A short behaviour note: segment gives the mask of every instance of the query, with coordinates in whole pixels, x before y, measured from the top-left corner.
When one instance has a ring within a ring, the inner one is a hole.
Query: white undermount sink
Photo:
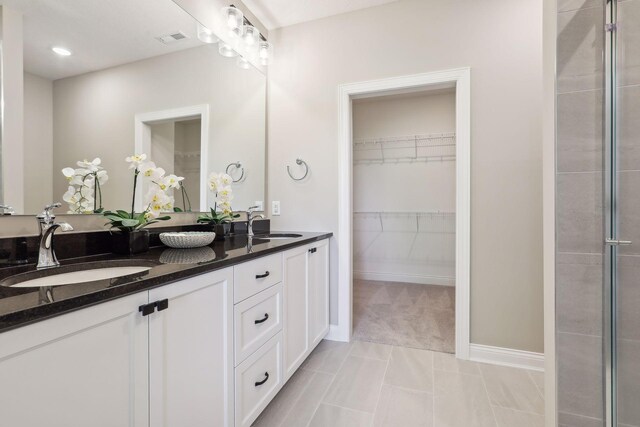
[[[110,265],[106,262],[96,262],[98,263],[76,264],[19,274],[10,277],[0,282],[0,286],[5,286],[19,288],[31,287],[60,286],[98,281],[142,274],[152,269],[153,265],[145,264],[136,265],[129,263],[118,263],[119,265]]]

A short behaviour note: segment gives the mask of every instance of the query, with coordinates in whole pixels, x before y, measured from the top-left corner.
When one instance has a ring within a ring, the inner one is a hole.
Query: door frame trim
[[[469,67],[461,68],[383,79],[339,85],[339,170],[339,191],[338,246],[338,324],[332,326],[328,339],[350,341],[352,336],[353,310],[353,252],[352,241],[353,235],[352,214],[353,210],[352,115],[352,99],[443,87],[456,87],[456,269],[455,336],[456,358],[469,359],[470,337],[470,243],[471,212],[470,195],[471,101],[471,71]]]

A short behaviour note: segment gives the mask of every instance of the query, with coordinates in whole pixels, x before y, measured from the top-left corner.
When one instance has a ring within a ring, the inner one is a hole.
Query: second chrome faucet
[[[52,210],[61,206],[60,202],[45,206],[45,207],[42,213],[37,216],[40,230],[40,238],[39,253],[37,267],[38,269],[56,267],[60,265],[59,261],[57,259],[53,246],[53,237],[54,233],[58,228],[62,231],[72,231],[73,227],[69,224],[65,222],[55,223],[55,214],[53,214]]]

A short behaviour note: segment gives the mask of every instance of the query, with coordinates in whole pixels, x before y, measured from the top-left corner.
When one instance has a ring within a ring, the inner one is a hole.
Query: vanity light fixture
[[[52,51],[58,55],[64,57],[72,55],[72,52],[69,50],[65,48],[57,46],[55,46],[51,48]]]
[[[266,41],[261,41],[259,45],[259,50],[258,55],[261,65],[269,65],[273,58],[273,45]]]
[[[260,35],[259,30],[255,27],[251,25],[244,25],[244,29],[243,42],[249,49],[253,49],[257,45],[260,40]]]
[[[243,57],[241,56],[239,56],[236,63],[237,64],[239,68],[247,70],[248,69],[250,69],[251,65],[249,61]]]
[[[223,22],[225,22],[230,35],[232,36],[241,37],[243,36],[244,26],[244,14],[240,10],[233,6],[232,6],[222,8]]]
[[[203,42],[208,44],[212,44],[217,43],[219,39],[210,29],[199,23],[198,22],[197,29],[197,35],[199,40]]]
[[[219,44],[219,52],[222,56],[227,57],[229,58],[238,56],[238,54],[233,48],[233,47],[226,43],[221,41]]]

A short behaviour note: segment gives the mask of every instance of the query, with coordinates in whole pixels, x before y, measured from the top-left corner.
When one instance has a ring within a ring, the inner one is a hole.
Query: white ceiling
[[[243,0],[244,3],[268,29],[272,29],[310,21],[317,19],[384,4],[398,1],[400,0]]]
[[[197,36],[196,21],[170,0],[0,0],[0,4],[23,12],[24,32],[24,63],[25,71],[53,80],[111,67],[200,45]],[[156,37],[179,31],[185,33],[189,38],[169,45],[159,42]],[[71,50],[74,55],[67,57],[60,57],[51,51],[51,46],[61,46]]]

